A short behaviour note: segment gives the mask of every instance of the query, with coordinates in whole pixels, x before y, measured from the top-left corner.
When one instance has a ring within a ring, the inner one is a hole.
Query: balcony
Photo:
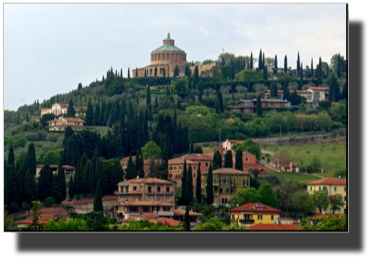
[[[239,220],[240,223],[245,224],[253,224],[255,220],[251,219],[247,220]]]
[[[129,192],[127,191],[115,191],[114,194],[116,195],[125,194],[129,194]]]
[[[166,192],[163,194],[168,195],[173,195],[173,192]]]
[[[148,190],[147,195],[154,195],[156,193],[153,191],[149,191]]]
[[[174,216],[174,211],[158,211],[157,214],[159,216]]]
[[[217,182],[213,182],[213,186],[219,186],[219,183]]]
[[[158,191],[157,190],[156,195],[163,195],[167,192]]]

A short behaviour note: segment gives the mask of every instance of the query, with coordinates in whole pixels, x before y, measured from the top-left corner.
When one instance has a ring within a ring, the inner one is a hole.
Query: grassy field
[[[322,179],[321,177],[327,177],[329,178],[333,176],[333,174],[332,173],[328,173],[320,174],[322,173],[311,174],[307,174],[287,173],[279,173],[273,174],[273,173],[270,175],[274,175],[278,177],[283,180],[287,181],[292,180],[302,182],[310,182]]]
[[[288,144],[267,146],[265,150],[276,153],[284,153],[290,155],[293,161],[294,162],[301,166],[301,161],[298,159],[304,159],[302,166],[306,166],[310,164],[310,162],[315,155],[322,161],[322,168],[327,171],[332,171],[339,168],[344,168],[346,165],[346,143],[343,138],[339,143],[334,143],[330,140],[329,142],[325,141],[325,143],[301,144],[296,144],[292,145]],[[261,149],[265,149],[262,146]]]

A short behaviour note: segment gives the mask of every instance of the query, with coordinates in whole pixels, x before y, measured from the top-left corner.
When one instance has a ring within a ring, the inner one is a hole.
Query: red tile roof
[[[65,169],[66,168],[70,168],[74,169],[76,168],[71,166],[65,165],[61,166]],[[45,166],[41,164],[40,164],[35,166],[38,168],[41,168]],[[58,165],[50,165],[50,168],[58,168]]]
[[[256,224],[256,225],[249,226],[250,230],[257,231],[292,231],[299,230],[302,229],[298,226],[293,225],[289,224],[280,224],[282,225],[274,224]]]
[[[31,224],[32,222],[32,220],[30,219],[23,219],[25,220],[17,221],[16,220],[15,224]],[[39,219],[38,222],[40,224],[48,223],[49,220],[47,219]]]
[[[292,162],[291,161],[292,167],[299,167],[296,163]]]
[[[347,184],[345,179],[327,178],[323,178],[325,179],[322,179],[308,183],[305,184],[307,185],[345,185]]]
[[[54,218],[54,214],[41,214],[41,218]]]
[[[174,210],[174,215],[177,216],[184,216],[186,214],[186,210],[183,210],[178,209]],[[192,211],[189,211],[189,216],[203,216],[203,214]]]
[[[329,89],[329,87],[308,87],[308,89],[317,90],[323,90],[328,91]]]
[[[297,90],[297,93],[305,93],[312,94],[312,92],[310,91]],[[283,93],[283,90],[278,90],[278,93]],[[289,90],[289,93],[294,93],[294,90]],[[270,90],[265,90],[266,93],[270,93]]]
[[[66,209],[62,208],[46,207],[47,208],[42,208],[39,210],[41,213],[42,214],[54,214],[54,216],[66,216],[68,215],[68,211]]]
[[[228,140],[227,138],[227,142],[228,141],[231,143],[243,143],[246,141],[242,140]]]
[[[164,180],[156,178],[149,177],[147,178],[136,178],[119,182],[119,184],[124,183],[124,184],[127,183],[161,183],[170,184],[174,184],[173,182],[166,180]]]
[[[212,174],[226,174],[243,175],[250,175],[250,173],[234,169],[230,168],[220,168],[222,169],[213,170]],[[202,172],[202,174],[208,174],[208,172]]]
[[[261,203],[248,203],[246,204],[230,210],[229,211],[234,213],[237,212],[257,212],[261,214],[264,213],[280,213],[281,211],[281,210],[271,207]],[[265,209],[262,209],[262,207],[265,207]]]
[[[73,127],[79,128],[83,128],[87,127],[83,125],[79,125],[65,124],[62,124],[58,125],[54,125],[50,126],[50,128],[57,127]]]
[[[57,118],[59,119],[55,119],[53,120],[47,121],[47,123],[50,122],[58,121],[60,120],[64,120],[72,122],[85,122],[83,123],[87,122],[79,118],[62,117]]]

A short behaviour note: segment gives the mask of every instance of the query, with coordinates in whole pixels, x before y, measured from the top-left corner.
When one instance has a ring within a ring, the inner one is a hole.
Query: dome
[[[154,50],[155,51],[177,51],[184,52],[183,50],[173,45],[166,45],[162,46]]]

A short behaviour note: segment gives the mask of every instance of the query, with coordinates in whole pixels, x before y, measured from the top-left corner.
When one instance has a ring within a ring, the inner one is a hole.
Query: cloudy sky
[[[121,67],[125,75],[129,66],[132,69],[148,65],[150,61],[150,52],[161,46],[169,31],[178,47],[186,51],[188,60],[201,61],[208,59],[217,59],[222,50],[237,55],[253,55],[257,57],[261,47],[266,57],[278,56],[279,67],[283,67],[283,59],[286,53],[288,57],[288,66],[295,67],[298,50],[304,66],[309,65],[313,57],[315,65],[319,57],[329,63],[332,55],[339,52],[346,57],[346,6],[342,4],[213,4],[80,4],[4,4],[4,109],[17,110],[19,106],[32,103],[37,99],[47,99],[56,94],[66,93],[76,88],[80,82],[85,86],[102,77],[111,66],[119,71]]]

